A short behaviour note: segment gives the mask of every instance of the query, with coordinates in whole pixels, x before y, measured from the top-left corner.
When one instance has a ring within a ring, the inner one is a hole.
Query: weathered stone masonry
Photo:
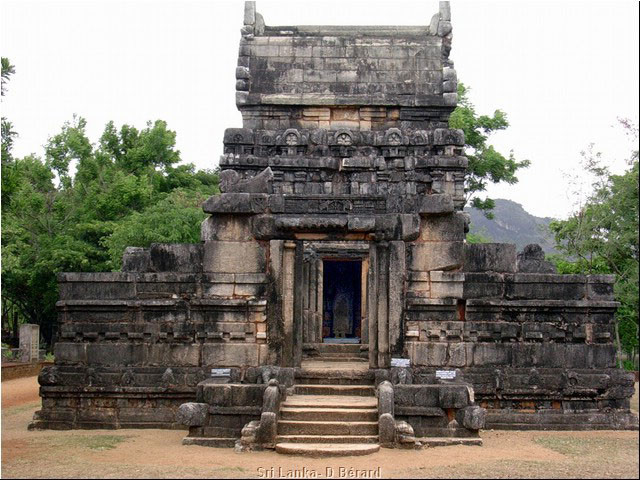
[[[368,356],[368,378],[378,386],[380,443],[398,443],[414,437],[470,435],[485,423],[491,428],[587,429],[638,427],[637,418],[628,410],[634,378],[615,366],[613,276],[554,275],[533,246],[517,258],[514,245],[466,245],[468,217],[462,212],[466,163],[462,131],[448,129],[448,118],[456,104],[456,74],[449,56],[452,38],[449,5],[444,1],[428,27],[267,27],[251,1],[247,3],[238,59],[236,97],[244,127],[226,129],[221,167],[221,195],[210,197],[202,207],[211,216],[202,223],[202,243],[195,245],[153,245],[148,249],[128,248],[121,273],[66,273],[60,275],[59,330],[55,364],[40,375],[43,406],[34,419],[33,428],[114,428],[137,427],[190,428],[192,437],[241,438],[271,446],[280,404],[289,388],[304,377],[303,359],[322,357],[328,333],[324,268],[327,260],[355,261],[361,265],[359,317],[353,320],[362,355]],[[436,370],[456,371],[461,383],[440,385]],[[230,368],[227,380],[209,379],[212,368]],[[409,358],[411,367],[391,367],[391,357]],[[195,401],[199,400],[176,418],[179,405]]]

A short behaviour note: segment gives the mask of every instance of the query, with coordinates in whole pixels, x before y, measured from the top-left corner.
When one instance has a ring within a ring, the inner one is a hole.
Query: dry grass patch
[[[9,417],[17,415],[23,413],[27,412],[31,412],[40,408],[40,402],[31,403],[15,407],[8,408],[2,410],[2,417]]]
[[[575,457],[594,456],[607,456],[614,455],[623,450],[629,450],[633,451],[638,449],[638,439],[633,440],[629,439],[597,437],[585,438],[570,436],[542,436],[533,439],[535,443],[561,454]]]
[[[44,444],[49,448],[74,449],[85,449],[97,451],[102,451],[114,449],[121,443],[132,437],[124,435],[76,435],[72,436],[66,435],[52,435],[45,438],[34,439],[33,443],[42,445]]]
[[[640,383],[636,382],[635,387],[635,393],[631,399],[630,406],[631,410],[635,412],[637,414],[639,411],[639,401],[640,395],[639,388],[639,384]]]

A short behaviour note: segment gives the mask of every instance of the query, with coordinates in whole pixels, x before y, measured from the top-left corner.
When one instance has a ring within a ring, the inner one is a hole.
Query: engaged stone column
[[[389,266],[389,299],[388,312],[389,334],[389,343],[390,353],[402,353],[402,332],[403,330],[402,321],[404,305],[404,282],[406,273],[405,250],[405,243],[401,241],[390,242]]]
[[[293,326],[293,337],[292,341],[293,357],[294,366],[300,366],[302,358],[303,326],[303,298],[304,294],[303,285],[303,241],[295,241],[294,266],[294,286],[293,293],[294,297]]]
[[[369,365],[372,369],[378,366],[378,293],[377,273],[378,269],[377,254],[377,248],[375,244],[370,244],[369,255],[368,294],[367,302],[369,342]]]
[[[367,295],[368,291],[369,263],[369,258],[364,258],[362,262],[361,281],[361,345],[369,345],[369,332],[368,309]]]
[[[320,343],[323,341],[323,336],[324,300],[324,272],[323,267],[324,265],[322,260],[318,259],[316,262],[316,285],[317,289],[316,302],[316,341]]]
[[[308,329],[309,338],[305,340],[313,343],[318,342],[317,337],[317,326],[316,328],[317,315],[317,263],[315,259],[311,259],[309,266],[309,286],[308,290],[309,298]]]
[[[283,312],[284,334],[284,342],[282,350],[282,354],[283,366],[293,366],[294,362],[294,351],[293,347],[294,337],[294,281],[295,251],[296,243],[288,241],[284,243],[283,264],[282,274],[283,282]]]
[[[310,333],[309,326],[311,314],[310,307],[310,266],[308,260],[303,260],[302,277],[302,284],[303,296],[302,303],[303,343],[310,342]]]
[[[390,361],[389,350],[389,248],[388,244],[378,245],[377,262],[378,273],[377,302],[378,311],[377,318],[378,344],[378,367],[384,368],[389,366]]]

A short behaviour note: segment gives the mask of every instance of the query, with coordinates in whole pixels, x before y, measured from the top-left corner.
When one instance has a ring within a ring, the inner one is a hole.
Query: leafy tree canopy
[[[118,128],[111,122],[107,124],[96,146],[87,138],[85,118],[74,117],[72,121],[65,123],[60,132],[50,138],[45,146],[44,159],[33,156],[16,159],[3,149],[2,168],[2,299],[17,305],[24,320],[41,325],[45,340],[51,341],[56,318],[55,306],[58,296],[56,273],[64,271],[84,272],[118,270],[122,253],[127,246],[148,246],[153,242],[199,242],[200,222],[205,218],[200,205],[209,196],[218,192],[218,177],[216,171],[196,170],[193,164],[181,164],[180,152],[175,148],[176,135],[164,121],[149,122],[141,131],[127,124]],[[3,119],[3,144],[5,134]]]
[[[466,201],[476,208],[482,211],[489,218],[493,218],[492,210],[495,205],[494,201],[489,197],[482,198],[477,195],[486,190],[489,183],[503,183],[514,184],[518,182],[516,174],[519,169],[530,166],[530,160],[517,161],[512,150],[507,157],[496,150],[488,141],[491,134],[497,131],[505,130],[509,125],[506,114],[500,110],[495,110],[492,116],[484,115],[478,115],[468,96],[469,88],[462,83],[458,83],[458,105],[450,117],[449,123],[450,128],[463,129],[465,136],[465,153],[469,161],[469,165],[465,185]]]
[[[1,197],[3,212],[6,201],[8,202],[10,194],[16,188],[11,167],[11,161],[12,157],[11,152],[14,140],[17,134],[13,129],[13,125],[4,115],[1,119],[1,138],[2,198]],[[15,73],[15,68],[6,57],[1,57],[1,97],[5,96],[7,85],[10,79],[11,75]]]
[[[583,153],[583,169],[592,175],[593,181],[590,194],[578,209],[567,219],[552,222],[550,227],[555,236],[557,248],[563,255],[553,258],[561,273],[595,273],[616,274],[615,295],[621,306],[618,310],[617,317],[622,346],[628,353],[638,346],[638,264],[639,260],[638,243],[639,214],[638,205],[638,127],[626,120],[621,120],[621,124],[636,146],[627,160],[628,169],[621,175],[612,174],[603,162],[601,153],[594,152],[593,145]]]

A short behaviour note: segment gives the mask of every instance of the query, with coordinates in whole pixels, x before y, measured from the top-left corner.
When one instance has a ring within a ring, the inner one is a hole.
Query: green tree
[[[13,130],[13,125],[6,117],[2,116],[1,121],[1,165],[0,169],[1,181],[1,207],[3,215],[7,208],[12,194],[17,188],[17,181],[15,163],[12,154],[12,150],[14,139],[18,134]],[[11,301],[3,296],[2,299],[2,315],[3,341],[10,343],[17,347],[18,337],[18,326],[20,319],[20,315],[19,308]],[[7,91],[7,86],[11,77],[15,72],[15,68],[11,63],[8,58],[1,57],[1,84],[0,95],[3,99]]]
[[[493,218],[492,210],[495,206],[495,202],[489,197],[482,198],[477,195],[485,191],[489,183],[497,183],[504,182],[510,184],[518,183],[517,171],[530,165],[530,160],[516,160],[512,150],[507,157],[496,150],[492,145],[488,144],[489,136],[494,132],[504,130],[509,126],[506,114],[500,110],[495,110],[492,116],[484,115],[478,115],[468,96],[469,88],[459,82],[458,87],[458,105],[451,115],[449,122],[450,128],[463,129],[465,136],[465,153],[469,161],[469,165],[465,185],[466,200],[471,206],[480,210],[489,218]]]
[[[119,270],[122,253],[127,246],[148,246],[153,242],[198,242],[201,222],[205,217],[200,205],[209,196],[218,192],[218,175],[212,171],[197,171],[192,164],[181,164],[180,152],[174,148],[176,135],[163,121],[150,122],[141,130],[124,124],[119,130],[110,122],[95,146],[86,135],[86,120],[75,116],[72,121],[64,124],[60,132],[48,139],[43,159],[33,156],[11,160],[15,186],[8,192],[6,209],[4,204],[5,182],[3,162],[2,295],[18,307],[22,316],[30,322],[41,325],[44,338],[50,343],[55,331],[56,318],[55,305],[58,298],[57,273],[65,271],[89,272]]]
[[[197,191],[176,189],[157,202],[140,212],[134,212],[123,220],[115,225],[112,234],[105,238],[103,243],[109,253],[112,269],[118,269],[124,249],[128,246],[148,246],[152,243],[198,243],[200,239],[200,226],[204,218],[201,206],[207,195]]]
[[[11,76],[11,75],[15,73],[15,67],[11,64],[9,59],[5,57],[1,57],[0,62],[1,60],[1,76],[0,93],[1,97],[5,95],[8,82]]]
[[[591,145],[588,151],[582,152],[584,170],[592,175],[593,181],[591,191],[586,200],[568,219],[551,222],[550,228],[555,236],[557,248],[564,256],[553,258],[561,273],[611,273],[616,275],[615,292],[616,298],[621,304],[616,315],[622,348],[632,354],[638,346],[638,229],[639,221],[638,200],[638,149],[634,150],[627,161],[628,168],[622,175],[613,175],[603,162],[601,153],[594,152]],[[621,124],[636,146],[638,137],[638,127],[626,120],[621,120]]]
[[[484,233],[480,232],[474,233],[470,232],[466,234],[466,238],[465,239],[467,243],[472,244],[486,243],[490,243],[493,241],[492,240],[489,236]]]
[[[4,115],[1,119],[1,179],[2,196],[1,198],[3,212],[5,205],[9,200],[11,193],[16,187],[16,183],[12,153],[13,142],[17,134],[13,129],[13,125]],[[1,57],[1,96],[4,97],[6,93],[6,88],[11,76],[15,73],[15,68],[6,57]]]

